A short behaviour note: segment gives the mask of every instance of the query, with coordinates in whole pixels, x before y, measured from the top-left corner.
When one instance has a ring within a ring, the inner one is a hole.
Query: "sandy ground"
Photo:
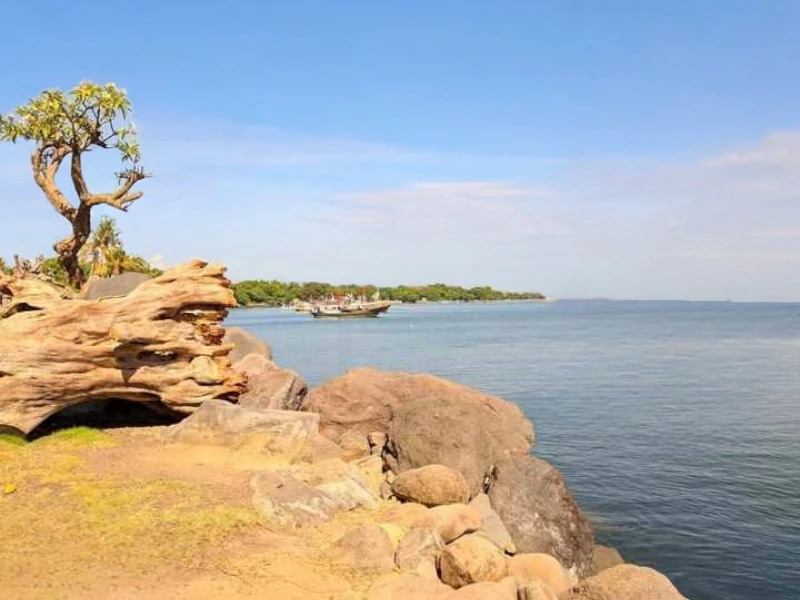
[[[286,464],[270,457],[242,454],[222,448],[161,443],[159,427],[99,431],[58,432],[22,446],[0,441],[0,597],[12,599],[120,599],[135,598],[217,600],[235,598],[332,600],[361,598],[375,578],[338,570],[325,561],[324,550],[354,522],[377,520],[378,511],[349,513],[330,523],[295,534],[270,531],[250,505],[249,478],[256,472],[280,468]]]

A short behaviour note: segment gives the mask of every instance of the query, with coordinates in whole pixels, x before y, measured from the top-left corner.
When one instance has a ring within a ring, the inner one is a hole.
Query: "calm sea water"
[[[401,306],[377,320],[326,321],[273,309],[234,311],[229,319],[270,341],[278,363],[297,370],[313,385],[355,366],[370,365],[392,370],[433,373],[515,401],[535,424],[538,438],[533,453],[559,466],[582,508],[594,522],[599,541],[616,546],[629,561],[654,567],[667,574],[685,595],[696,600],[800,599],[800,305],[660,302],[563,302],[548,304],[529,303]]]

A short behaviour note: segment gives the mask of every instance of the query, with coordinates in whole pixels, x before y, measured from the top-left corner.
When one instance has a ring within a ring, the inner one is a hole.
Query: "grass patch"
[[[22,446],[28,443],[27,439],[20,435],[8,433],[0,433],[0,444],[14,446]]]
[[[101,430],[83,426],[77,426],[56,431],[49,435],[42,438],[36,442],[47,442],[52,441],[67,442],[71,445],[83,446],[84,445],[111,445],[114,443],[111,437]]]

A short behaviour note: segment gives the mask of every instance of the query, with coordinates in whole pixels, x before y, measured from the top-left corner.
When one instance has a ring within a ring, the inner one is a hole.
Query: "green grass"
[[[5,433],[0,433],[0,444],[5,444],[13,446],[22,446],[28,443],[26,438],[22,436],[17,434]]]
[[[69,442],[76,445],[101,444],[106,444],[113,441],[107,434],[100,430],[82,426],[63,429],[56,431],[51,434],[40,439],[40,441],[52,441],[50,440]]]

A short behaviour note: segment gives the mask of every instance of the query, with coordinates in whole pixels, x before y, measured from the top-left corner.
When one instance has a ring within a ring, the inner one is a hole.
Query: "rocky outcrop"
[[[471,584],[483,582],[496,582],[506,577],[507,573],[507,566],[504,556],[496,546],[484,538],[472,534],[461,538],[445,547],[439,558],[439,568],[442,581],[454,588],[459,588]]]
[[[165,432],[165,437],[171,441],[185,443],[219,445],[268,453],[279,453],[294,457],[303,457],[310,453],[310,442],[313,436],[318,433],[319,422],[317,415],[292,411],[268,410],[254,410],[231,404],[225,401],[215,400],[206,402],[191,415],[179,423],[168,428]]]
[[[666,576],[650,568],[635,566],[626,564],[613,567],[583,581],[579,584],[559,595],[559,600],[686,600],[669,580]]]
[[[481,526],[481,516],[474,508],[461,504],[453,504],[440,506],[430,509],[413,522],[413,527],[428,529],[435,531],[448,543],[467,533],[475,532]]]
[[[234,345],[229,357],[233,365],[250,354],[256,354],[264,356],[269,360],[273,358],[271,350],[267,343],[243,329],[239,327],[227,327],[222,343]]]
[[[499,462],[510,457],[527,455],[532,446],[534,437],[533,427],[516,406],[503,400],[460,386],[439,380],[430,385],[420,396],[397,407],[389,428],[389,442],[394,460],[391,464],[396,473],[433,464],[445,465],[459,471],[467,481],[471,495],[483,491],[487,476]]]
[[[258,410],[270,409],[287,410],[299,410],[308,391],[308,384],[296,373],[288,369],[278,367],[266,356],[262,354],[249,354],[233,365],[233,368],[247,376],[247,391],[241,394],[238,402],[240,406]]]
[[[578,507],[558,470],[543,460],[528,456],[508,458],[497,465],[489,493],[492,506],[508,529],[519,552],[549,554],[580,577],[588,574],[591,568],[593,536],[589,523]]]
[[[448,504],[462,504],[468,502],[470,495],[468,486],[461,473],[443,465],[429,465],[416,469],[412,469],[399,474],[392,483],[392,490],[397,497],[402,500],[416,502],[430,507]]]

